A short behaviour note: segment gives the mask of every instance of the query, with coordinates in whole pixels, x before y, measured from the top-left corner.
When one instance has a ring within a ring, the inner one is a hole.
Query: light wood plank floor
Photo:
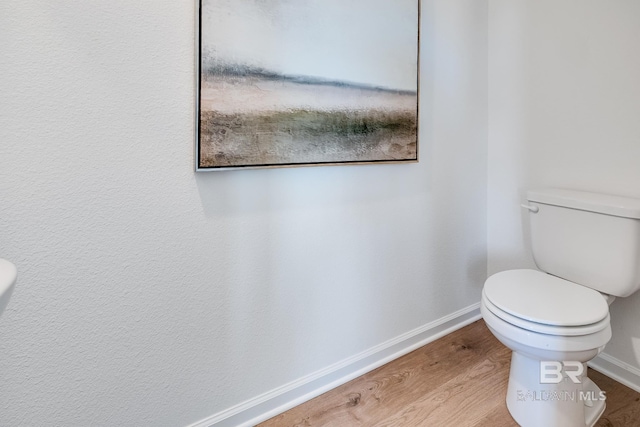
[[[286,412],[263,423],[258,427],[331,427],[360,426],[513,427],[518,427],[506,409],[505,398],[511,353],[488,330],[483,321],[479,320],[472,324]],[[596,427],[640,427],[640,394],[591,369],[589,375],[607,395],[607,408],[602,418],[597,422]]]

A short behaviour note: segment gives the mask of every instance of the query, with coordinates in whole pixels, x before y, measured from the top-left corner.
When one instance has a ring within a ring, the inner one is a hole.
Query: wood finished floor
[[[258,427],[317,427],[373,426],[500,427],[518,427],[506,408],[505,399],[511,352],[490,333],[483,321],[479,320],[472,324],[294,408],[263,423]],[[595,427],[640,427],[640,394],[629,388],[589,368],[589,375],[607,395],[607,408]]]

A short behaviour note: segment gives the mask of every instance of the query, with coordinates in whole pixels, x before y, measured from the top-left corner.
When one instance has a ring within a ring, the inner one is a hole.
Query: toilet
[[[527,192],[528,203],[523,206],[528,212],[533,258],[539,270],[523,269],[498,272],[487,279],[482,292],[481,313],[489,329],[512,353],[506,401],[508,409],[515,421],[522,427],[592,427],[605,410],[605,394],[587,376],[586,363],[600,353],[611,338],[609,304],[617,297],[629,296],[640,288],[640,200],[616,196],[563,189],[544,189]]]

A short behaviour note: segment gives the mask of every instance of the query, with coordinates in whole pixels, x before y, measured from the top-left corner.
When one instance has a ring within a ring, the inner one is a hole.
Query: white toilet
[[[532,250],[535,262],[540,270],[510,270],[495,274],[486,280],[482,294],[481,312],[488,327],[499,340],[513,351],[506,399],[508,408],[515,421],[523,427],[592,427],[605,409],[605,394],[586,376],[586,363],[600,353],[611,337],[609,305],[615,297],[626,297],[640,289],[640,200],[608,195],[557,189],[528,191],[527,197],[531,232]]]

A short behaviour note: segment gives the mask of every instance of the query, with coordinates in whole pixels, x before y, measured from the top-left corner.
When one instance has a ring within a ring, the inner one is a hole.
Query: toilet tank
[[[640,289],[640,200],[617,196],[561,189],[530,190],[527,195],[530,208],[530,221],[532,249],[535,262],[539,269],[548,273],[614,296],[626,297]]]

